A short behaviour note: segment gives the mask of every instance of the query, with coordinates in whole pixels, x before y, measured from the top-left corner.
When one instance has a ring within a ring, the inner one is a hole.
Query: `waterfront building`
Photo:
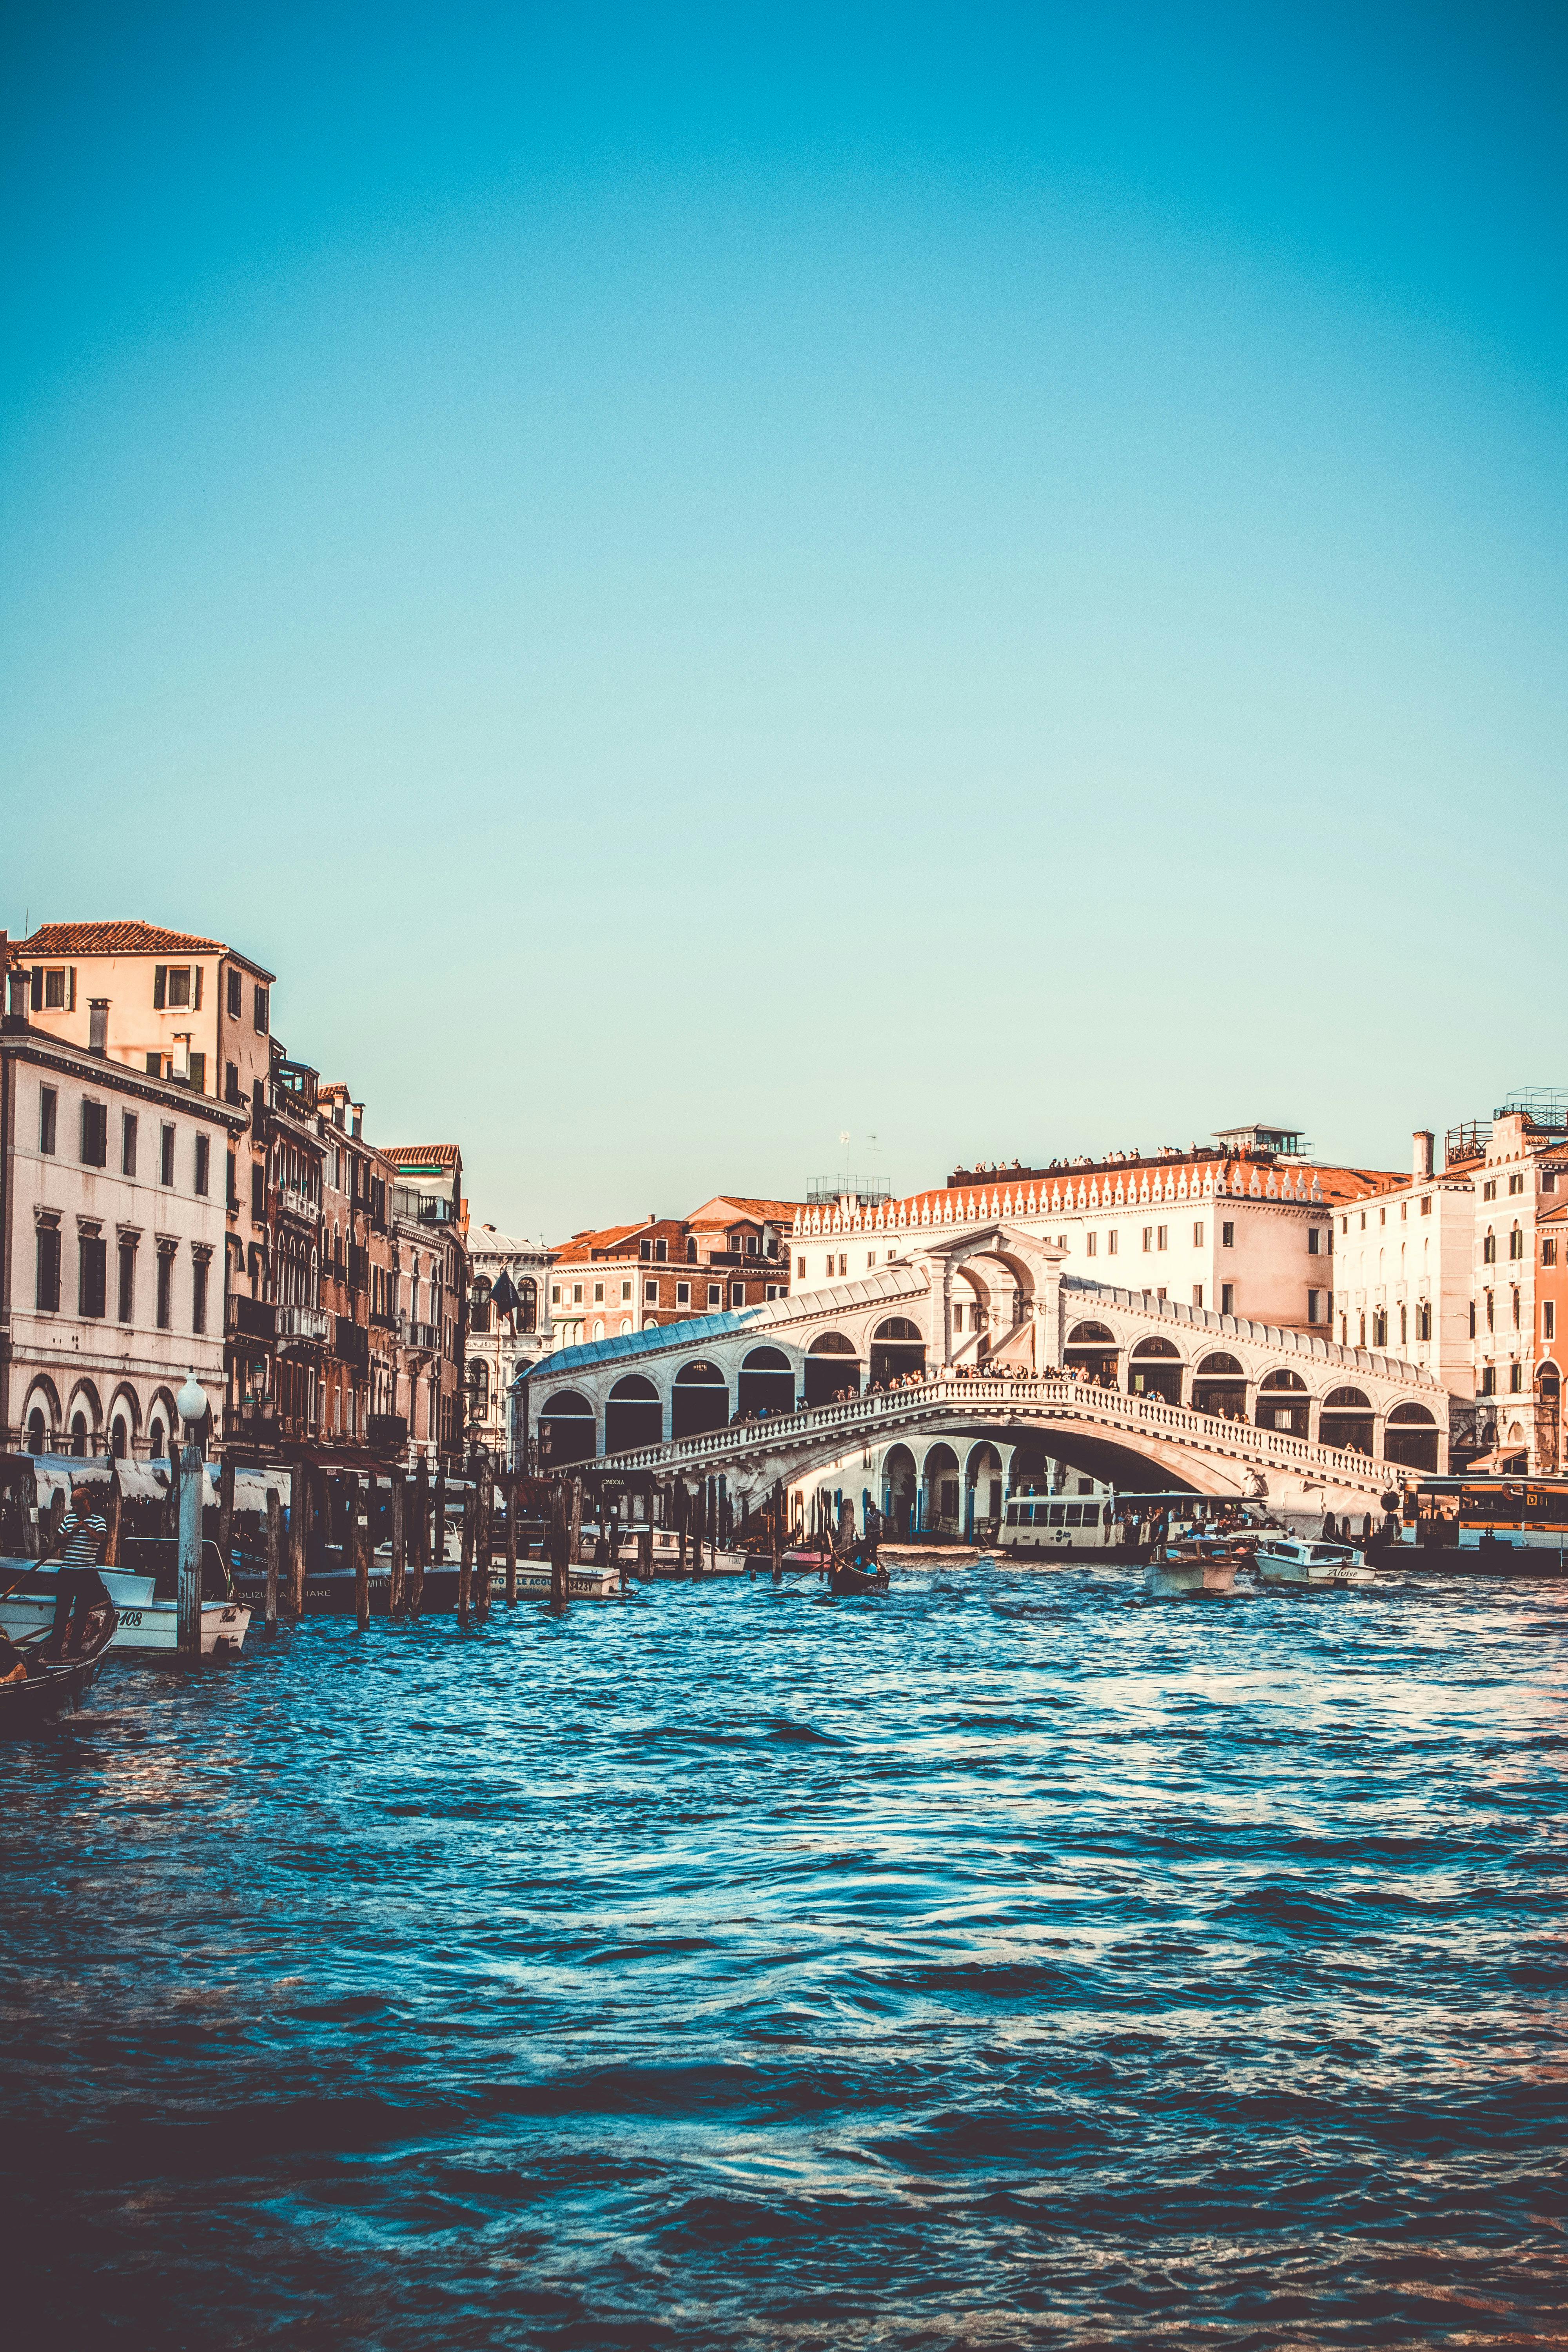
[[[406,1458],[411,1463],[445,1457],[454,1468],[462,1457],[464,1365],[468,1306],[467,1204],[462,1196],[462,1160],[456,1144],[387,1147],[384,1153],[393,1174],[391,1214],[400,1361],[395,1412],[407,1422]]]
[[[264,1112],[271,1079],[271,972],[243,950],[214,938],[174,930],[136,919],[47,923],[9,947],[10,963],[26,976],[28,1019],[34,1027],[87,1048],[97,1032],[106,1059],[253,1114],[232,1135],[224,1167],[225,1242],[217,1293],[268,1299],[269,1218],[265,1198],[268,1152]],[[225,1379],[217,1385],[231,1415],[248,1395],[254,1424],[273,1391],[271,1318],[251,1314],[225,1336]]]
[[[12,971],[11,1009],[0,1027],[0,1448],[142,1457],[162,1454],[177,1424],[174,1398],[192,1368],[215,1401],[222,1392],[224,1349],[225,1164],[246,1126],[247,1113],[184,1082],[108,1055],[100,1006],[82,1046],[30,1021],[30,974]]]
[[[1537,1253],[1535,1317],[1535,1467],[1543,1472],[1561,1472],[1567,1466],[1562,1423],[1563,1370],[1568,1339],[1568,1177],[1558,1182],[1558,1197],[1543,1199],[1536,1221]],[[1558,1170],[1542,1171],[1558,1176]]]
[[[667,1325],[697,1315],[733,1310],[785,1296],[790,1288],[790,1231],[801,1203],[721,1194],[685,1218],[661,1219],[652,1214],[641,1222],[578,1233],[554,1252],[549,1298],[557,1346],[566,1346]]]
[[[1437,1380],[1455,1402],[1450,1424],[1457,1444],[1470,1444],[1473,1424],[1474,1346],[1472,1328],[1475,1186],[1463,1163],[1436,1171],[1434,1132],[1419,1129],[1413,1137],[1412,1175],[1406,1182],[1350,1198],[1340,1209],[1335,1233],[1337,1333],[1342,1345],[1394,1350]]]
[[[891,1262],[907,1245],[910,1230],[966,1222],[986,1200],[1024,1230],[1054,1237],[1071,1274],[1196,1308],[1327,1336],[1334,1327],[1333,1223],[1343,1202],[1398,1186],[1398,1173],[1316,1162],[1294,1129],[1255,1125],[1225,1130],[1215,1145],[1143,1154],[1132,1151],[1036,1168],[955,1171],[947,1186],[870,1206],[850,1198],[798,1211],[792,1234],[795,1286],[832,1282]],[[1005,1280],[952,1302],[951,1360],[979,1361],[1007,1339],[1015,1328],[1015,1291]]]
[[[1558,1448],[1559,1381],[1555,1331],[1546,1339],[1545,1293],[1539,1288],[1543,1241],[1558,1239],[1555,1223],[1542,1224],[1568,1196],[1568,1093],[1542,1091],[1516,1095],[1496,1109],[1490,1121],[1471,1120],[1448,1130],[1446,1162],[1469,1178],[1474,1192],[1470,1307],[1477,1446],[1480,1449],[1477,1466],[1540,1469]]]
[[[363,1106],[351,1101],[346,1085],[337,1082],[319,1087],[317,1097],[322,1136],[321,1307],[328,1319],[321,1411],[321,1437],[356,1441],[378,1451],[400,1450],[407,1433],[395,1418],[397,1358],[393,1249],[388,1208],[393,1166],[363,1135]]]
[[[510,1465],[510,1391],[520,1372],[553,1349],[555,1340],[549,1303],[550,1274],[554,1254],[542,1244],[500,1232],[493,1223],[469,1224],[468,1234],[469,1294],[466,1367],[468,1448],[470,1455],[481,1451],[493,1465]]]

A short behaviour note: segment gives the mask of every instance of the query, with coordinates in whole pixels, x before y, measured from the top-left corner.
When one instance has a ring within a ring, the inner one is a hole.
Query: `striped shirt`
[[[68,1516],[61,1527],[60,1564],[66,1568],[96,1567],[107,1530],[107,1520],[101,1513],[79,1512]]]

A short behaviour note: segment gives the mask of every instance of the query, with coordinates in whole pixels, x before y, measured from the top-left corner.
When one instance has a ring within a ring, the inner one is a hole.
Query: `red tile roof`
[[[241,951],[211,938],[175,932],[132,919],[106,921],[55,923],[40,926],[29,938],[11,943],[15,959],[101,955],[225,954],[245,963],[247,968],[269,982],[276,977]]]
[[[435,1144],[424,1146],[377,1146],[383,1157],[399,1165],[455,1167],[460,1164],[460,1150],[453,1144]]]

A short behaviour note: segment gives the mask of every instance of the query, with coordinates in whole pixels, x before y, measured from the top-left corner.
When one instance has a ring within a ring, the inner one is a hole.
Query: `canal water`
[[[6,2315],[39,2345],[692,2347],[1536,2346],[1563,2340],[1564,1597],[1559,1590],[1406,1580],[1373,1597],[1149,1604],[1132,1571],[902,1575],[886,1599],[816,1606],[807,1587],[665,1586],[621,1604],[500,1610],[483,1633],[314,1621],[195,1679],[117,1664],[72,1727],[3,1753]]]

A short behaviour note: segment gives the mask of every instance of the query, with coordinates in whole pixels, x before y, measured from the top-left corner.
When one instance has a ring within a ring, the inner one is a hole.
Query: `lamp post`
[[[185,1427],[185,1442],[182,1451],[178,1537],[177,1647],[181,1658],[199,1662],[201,1651],[202,1612],[201,1568],[204,1493],[204,1467],[196,1433],[205,1423],[209,1402],[193,1370],[175,1399],[175,1406]]]

